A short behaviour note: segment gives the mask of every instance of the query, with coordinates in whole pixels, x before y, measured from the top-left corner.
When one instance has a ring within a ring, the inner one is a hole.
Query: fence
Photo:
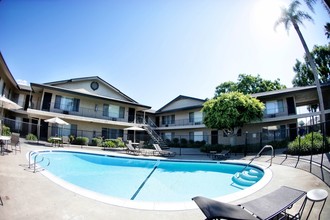
[[[269,144],[275,148],[274,157],[278,164],[291,166],[305,170],[312,173],[317,176],[330,186],[330,159],[329,148],[330,138],[325,135],[325,128],[329,131],[329,123],[302,126],[297,128],[281,129],[269,131],[268,129],[261,132],[252,134],[248,133],[244,133],[239,136],[231,137],[235,139],[240,139],[240,141],[232,141],[242,143],[242,139],[244,144],[234,145],[226,144],[206,144],[215,137],[209,136],[193,137],[189,135],[172,136],[166,139],[167,146],[181,156],[190,155],[203,156],[210,151],[219,151],[229,148],[232,154],[238,158],[245,158],[250,155],[255,155],[264,145]],[[100,137],[112,139],[119,137],[123,137],[124,133],[123,130],[113,129],[102,130],[101,132],[86,130],[72,128],[68,129],[64,126],[40,126],[40,131],[44,132],[50,130],[52,136],[67,136],[71,135],[75,137]],[[39,124],[34,123],[20,122],[9,118],[5,118],[2,123],[11,130],[10,132],[20,133],[22,139],[29,133],[37,134]],[[151,137],[145,132],[137,132],[129,131],[123,140],[134,140],[138,141],[143,140],[147,145],[152,143]],[[88,142],[91,143],[91,138]]]
[[[212,150],[220,151],[225,148],[230,148],[233,153],[242,154],[245,156],[249,154],[256,154],[264,145],[269,144],[278,150],[275,152],[288,153],[298,156],[302,156],[325,153],[329,152],[329,145],[330,139],[326,136],[324,131],[327,126],[329,127],[329,123],[302,126],[295,128],[271,130],[264,130],[260,132],[250,133],[244,133],[230,137],[220,137],[221,141],[226,138],[227,140],[232,139],[224,144],[210,144],[214,139],[218,140],[219,136],[214,136],[202,135],[199,137],[188,135],[173,135],[170,137],[162,136],[166,142],[168,147],[176,148],[180,148],[180,153],[185,154],[184,148],[200,148],[200,153],[206,153]],[[134,140],[137,142],[141,140],[148,144],[153,142],[151,137],[145,132],[129,131],[124,134],[123,130],[115,129],[102,129],[102,131],[95,131],[79,129],[72,125],[69,127],[58,125],[50,125],[47,127],[40,125],[40,133],[45,135],[37,138],[43,140],[47,140],[49,129],[51,132],[51,136],[61,136],[88,137],[90,142],[93,137],[102,137],[106,139],[115,139],[120,137],[126,140]],[[10,131],[20,133],[22,138],[29,133],[37,134],[39,124],[35,123],[20,122],[9,118],[5,118],[3,124],[10,128]]]

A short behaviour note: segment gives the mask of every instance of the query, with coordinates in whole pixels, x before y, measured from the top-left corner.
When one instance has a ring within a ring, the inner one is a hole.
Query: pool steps
[[[258,171],[254,169],[248,169],[250,170],[245,170],[241,172],[238,172],[233,175],[232,180],[235,184],[242,186],[250,186],[256,183],[262,176],[263,175],[262,172]]]

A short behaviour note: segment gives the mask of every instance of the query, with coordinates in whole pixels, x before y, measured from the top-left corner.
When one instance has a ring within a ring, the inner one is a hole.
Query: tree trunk
[[[296,23],[292,21],[294,27],[300,39],[303,46],[309,63],[312,69],[313,75],[314,75],[315,83],[317,88],[317,92],[319,100],[319,105],[321,114],[320,115],[320,122],[323,123],[325,122],[325,118],[324,107],[323,97],[321,88],[318,75],[317,68],[316,68],[314,60],[310,53],[307,45],[303,37],[301,31],[300,33],[299,27]]]

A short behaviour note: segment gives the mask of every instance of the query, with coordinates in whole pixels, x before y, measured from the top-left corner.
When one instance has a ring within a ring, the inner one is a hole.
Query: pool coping
[[[41,174],[56,184],[68,190],[88,198],[108,204],[121,207],[142,210],[165,211],[172,211],[187,210],[196,209],[196,205],[193,201],[181,202],[156,202],[134,201],[110,196],[91,191],[67,182],[61,179],[44,169],[40,170],[42,168],[37,165],[37,168]],[[210,163],[232,163],[244,165],[249,163],[246,161],[237,160],[215,161],[195,160],[169,159],[161,157],[150,156],[148,157],[128,155],[125,155],[113,152],[106,152],[98,153],[84,149],[84,151],[77,149],[51,149],[47,150],[38,150],[32,151],[36,153],[39,152],[76,152],[88,154],[107,156],[114,156],[124,158],[130,158],[150,160],[151,159],[176,161],[180,162],[184,161]],[[272,172],[269,168],[259,164],[254,164],[250,165],[263,170],[264,174],[263,178],[253,185],[239,192],[236,192],[228,195],[212,198],[214,199],[220,201],[229,203],[243,198],[248,196],[256,192],[264,187],[271,181],[272,177]],[[29,160],[30,151],[26,155],[27,160]]]

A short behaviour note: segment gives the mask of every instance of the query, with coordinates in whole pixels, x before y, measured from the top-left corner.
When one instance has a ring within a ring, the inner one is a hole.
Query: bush
[[[117,138],[117,147],[124,148],[125,147],[125,143],[123,142],[122,138]]]
[[[11,135],[10,128],[4,125],[2,127],[2,135],[5,136],[10,136]]]
[[[301,136],[297,136],[295,140],[289,143],[288,148],[288,152],[289,154],[300,155],[306,155],[311,154],[318,153],[322,152],[323,144],[323,135],[317,132],[312,132],[302,137]],[[327,145],[329,141],[328,138],[324,141],[326,142],[325,144]]]
[[[91,145],[94,146],[100,146],[98,147],[102,146],[103,138],[101,137],[95,137],[97,138],[92,138],[92,142]]]
[[[102,143],[102,147],[107,148],[112,148],[116,147],[116,145],[115,140],[111,140],[107,139]]]
[[[74,135],[70,135],[69,138],[69,142],[73,144],[75,143],[75,139]]]
[[[31,133],[30,133],[26,135],[26,140],[35,141],[39,140],[38,139],[37,136]]]
[[[180,139],[181,147],[187,147],[188,143],[187,139],[183,138]]]
[[[223,148],[223,145],[219,144],[215,145],[211,145],[207,144],[203,146],[201,146],[200,151],[202,152],[209,153],[210,151],[214,151],[221,152]]]
[[[80,145],[88,145],[89,139],[86,137],[76,137],[75,144]]]

